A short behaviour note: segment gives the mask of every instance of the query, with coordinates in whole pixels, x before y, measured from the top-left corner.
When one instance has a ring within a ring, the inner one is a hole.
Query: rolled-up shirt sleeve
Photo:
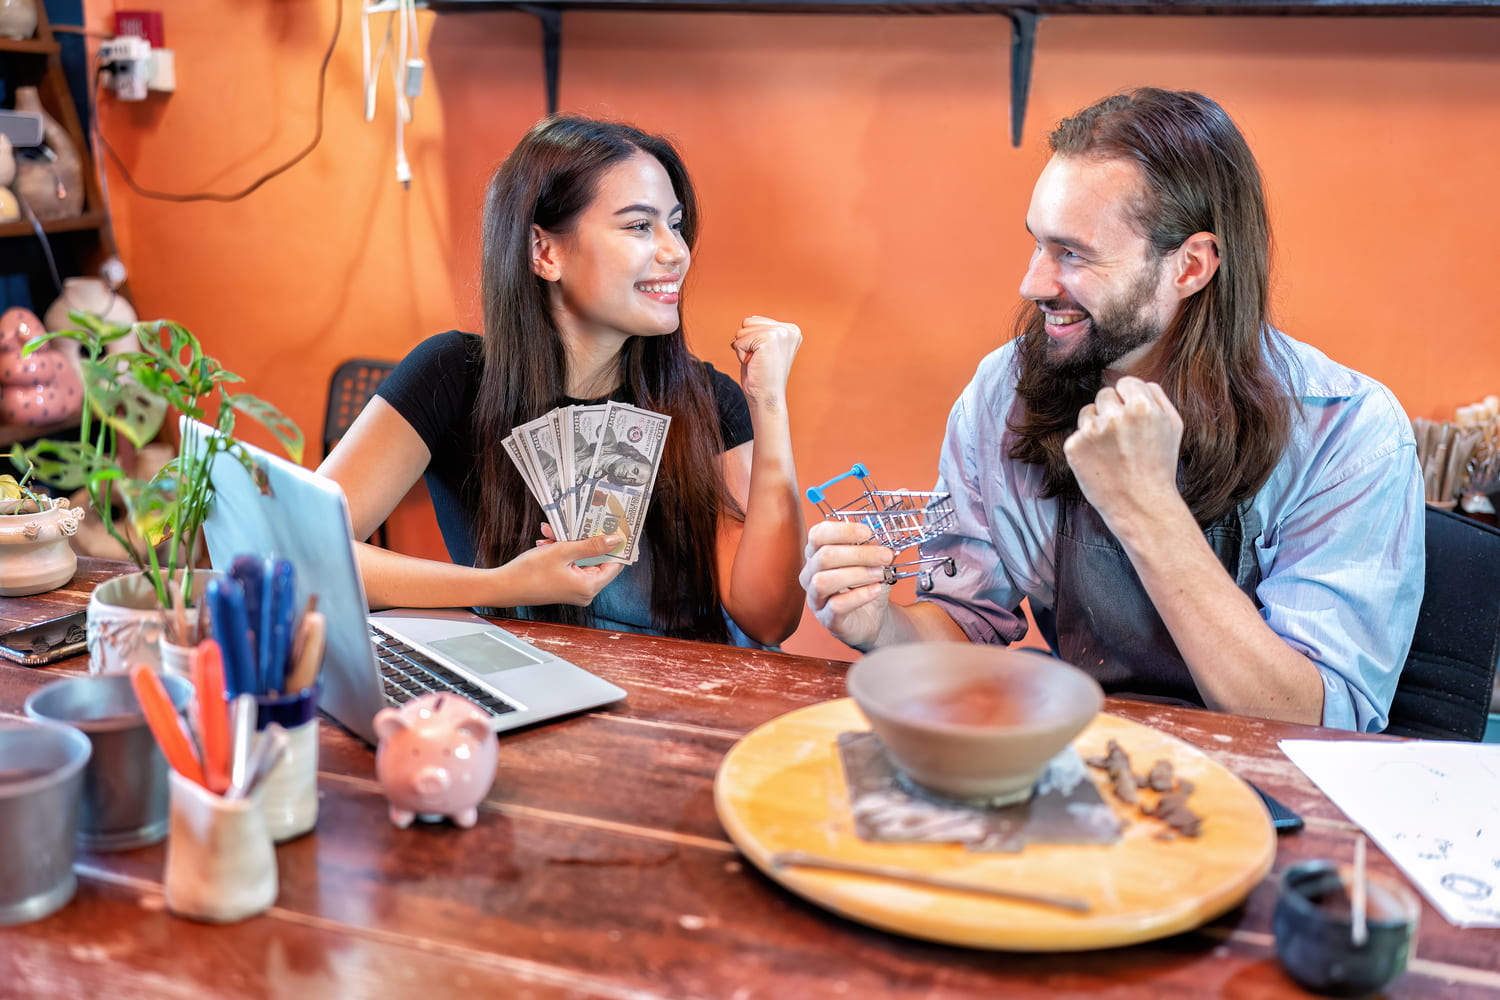
[[[1028,626],[1018,607],[1025,596],[1050,591],[1052,504],[1037,505],[1032,470],[1009,459],[1006,421],[1014,398],[1009,390],[1014,380],[1004,374],[1014,355],[1008,347],[988,356],[951,410],[939,460],[939,476],[934,490],[951,495],[954,516],[951,528],[922,547],[922,556],[951,558],[955,574],[949,577],[944,566],[933,566],[932,589],[918,598],[939,604],[975,643],[1012,643],[1024,637]]]
[[[1372,383],[1358,396],[1339,398],[1304,397],[1305,430],[1292,447],[1305,450],[1300,461],[1284,464],[1301,475],[1275,477],[1261,495],[1267,502],[1265,529],[1255,549],[1264,577],[1257,589],[1263,619],[1280,637],[1312,661],[1322,676],[1324,692],[1323,726],[1371,732],[1384,729],[1399,676],[1409,649],[1422,596],[1425,564],[1425,530],[1422,484],[1409,423],[1385,387]]]

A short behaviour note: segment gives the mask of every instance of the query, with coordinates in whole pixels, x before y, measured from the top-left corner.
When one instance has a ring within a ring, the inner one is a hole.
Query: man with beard
[[[812,527],[802,580],[813,612],[837,637],[861,650],[902,641],[951,639],[1008,644],[1024,636],[1023,597],[1054,652],[1095,676],[1109,693],[1190,704],[1255,716],[1369,731],[1382,730],[1414,629],[1424,573],[1423,497],[1410,425],[1389,390],[1274,329],[1268,319],[1269,228],[1259,170],[1238,129],[1218,105],[1199,94],[1146,89],[1111,97],[1060,123],[1049,139],[1053,155],[1037,182],[1026,221],[1037,245],[1019,291],[1026,300],[1014,340],[985,359],[950,414],[935,489],[952,494],[957,523],[923,553],[953,558],[958,571],[912,605],[893,605],[881,573],[895,558],[862,525],[827,521]]]

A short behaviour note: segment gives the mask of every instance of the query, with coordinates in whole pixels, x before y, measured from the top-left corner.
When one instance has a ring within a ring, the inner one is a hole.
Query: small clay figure
[[[1135,804],[1138,800],[1136,789],[1136,780],[1132,770],[1129,757],[1116,740],[1111,739],[1107,745],[1107,756],[1102,758],[1091,758],[1086,761],[1091,766],[1105,770],[1110,777],[1116,797],[1129,804]]]
[[[1173,765],[1167,760],[1163,759],[1157,761],[1151,768],[1145,777],[1138,780],[1141,787],[1148,787],[1157,792],[1169,792],[1173,789],[1174,781]]]
[[[1144,814],[1153,815],[1182,836],[1197,837],[1201,832],[1202,818],[1188,808],[1185,802],[1195,787],[1190,781],[1179,781],[1175,790],[1163,793],[1154,808],[1143,804],[1141,810]]]

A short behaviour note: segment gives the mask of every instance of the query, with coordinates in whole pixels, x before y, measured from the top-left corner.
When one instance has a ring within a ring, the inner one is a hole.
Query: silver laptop
[[[357,564],[347,503],[337,483],[263,449],[245,447],[266,474],[264,491],[235,457],[219,452],[211,474],[216,496],[204,527],[211,565],[223,571],[241,553],[286,558],[295,568],[299,607],[315,592],[327,625],[327,648],[322,673],[321,709],[369,743],[377,743],[372,719],[379,710],[431,690],[457,691],[494,713],[496,730],[506,730],[603,705],[624,698],[627,692],[465,610],[400,609],[370,614]],[[182,417],[183,440],[197,439],[199,455],[212,428]]]

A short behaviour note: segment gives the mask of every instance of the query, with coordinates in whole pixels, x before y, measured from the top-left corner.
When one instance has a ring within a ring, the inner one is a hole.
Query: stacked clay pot
[[[41,321],[27,309],[15,307],[0,315],[0,425],[42,427],[58,423],[79,415],[82,403],[82,387],[78,371],[63,354],[48,343],[24,358],[21,350],[27,342],[45,331]]]

